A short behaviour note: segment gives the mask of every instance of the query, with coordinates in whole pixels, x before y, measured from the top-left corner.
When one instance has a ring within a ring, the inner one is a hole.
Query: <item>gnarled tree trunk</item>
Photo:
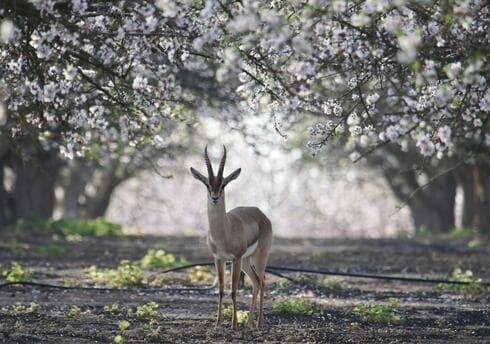
[[[442,166],[433,166],[430,161],[423,161],[417,152],[401,152],[399,148],[394,146],[387,146],[368,157],[370,163],[381,169],[386,181],[396,197],[410,208],[415,229],[424,226],[432,233],[445,233],[455,226],[455,199],[457,183],[456,179],[452,173],[447,173],[439,176]],[[421,178],[423,173],[425,178]]]
[[[457,177],[463,189],[464,196],[462,226],[464,227],[473,228],[478,229],[481,233],[490,234],[490,164],[480,161],[474,165],[465,165],[458,170]]]
[[[455,226],[455,210],[456,180],[451,174],[439,177],[430,183],[422,190],[417,191],[408,202],[414,222],[416,228],[423,226],[427,227],[433,233],[443,233],[448,231]]]
[[[34,216],[51,217],[53,213],[55,202],[55,184],[57,180],[59,170],[62,164],[56,152],[48,153],[43,152],[30,157],[28,161],[14,155],[11,159],[11,164],[16,176],[15,183],[12,192],[13,209],[15,218],[28,218]]]

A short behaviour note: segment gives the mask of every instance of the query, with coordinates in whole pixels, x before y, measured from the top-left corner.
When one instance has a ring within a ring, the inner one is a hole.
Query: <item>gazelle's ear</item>
[[[230,182],[235,179],[239,176],[241,172],[241,168],[239,168],[233,172],[224,179],[223,184],[226,185]]]
[[[206,177],[192,167],[190,167],[191,175],[192,173],[193,177],[202,182],[203,184],[208,185],[208,181]]]

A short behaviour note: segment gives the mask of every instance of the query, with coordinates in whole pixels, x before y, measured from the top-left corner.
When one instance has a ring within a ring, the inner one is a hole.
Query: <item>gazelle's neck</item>
[[[225,196],[223,191],[222,198],[221,196],[215,205],[208,197],[208,210],[209,232],[213,240],[213,241],[220,240],[225,240],[226,233],[229,223],[226,215],[225,200]]]

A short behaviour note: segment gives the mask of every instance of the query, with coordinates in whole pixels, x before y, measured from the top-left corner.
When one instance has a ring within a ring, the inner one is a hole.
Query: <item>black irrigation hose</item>
[[[198,287],[166,288],[112,288],[92,287],[70,286],[66,286],[33,282],[25,281],[19,281],[15,282],[7,282],[0,285],[0,289],[6,287],[14,285],[22,285],[38,287],[47,288],[66,290],[75,290],[98,291],[104,291],[111,292],[115,291],[124,292],[155,293],[166,292],[193,291],[205,291],[213,289],[215,286],[213,285],[205,287]]]
[[[294,280],[273,270],[278,270],[286,272],[294,272],[338,276],[374,279],[388,280],[409,282],[422,283],[430,283],[434,284],[439,283],[464,285],[472,282],[455,281],[440,279],[428,279],[412,277],[401,277],[393,276],[355,273],[339,272],[324,270],[319,270],[300,268],[291,268],[275,266],[268,266],[266,270],[269,273],[293,281]],[[65,286],[25,281],[20,281],[16,282],[8,282],[0,284],[0,289],[14,285],[24,285],[58,289],[65,290],[109,291],[154,293],[163,292],[198,291],[206,291],[214,288],[215,284],[205,287],[160,288],[111,288],[91,287],[69,286]],[[205,262],[201,263],[196,263],[168,269],[157,273],[161,274],[183,270],[198,266],[211,266],[215,264],[211,262]],[[482,282],[479,284],[485,287],[490,286],[490,282]]]
[[[388,280],[421,283],[428,283],[437,284],[439,283],[465,285],[473,283],[471,282],[460,281],[441,279],[428,279],[413,277],[403,277],[384,275],[367,274],[357,273],[338,272],[325,270],[318,270],[298,268],[290,268],[282,267],[268,266],[267,270],[268,269],[285,271],[290,272],[297,272],[326,275],[339,276],[360,278]],[[482,282],[479,284],[486,287],[490,286],[490,282]]]

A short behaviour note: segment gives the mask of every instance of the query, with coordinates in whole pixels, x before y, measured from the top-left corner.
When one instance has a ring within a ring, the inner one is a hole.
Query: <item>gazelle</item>
[[[208,193],[208,200],[207,200],[209,228],[207,239],[207,243],[213,254],[218,277],[219,293],[219,299],[216,326],[222,324],[222,305],[224,289],[224,272],[226,260],[232,260],[232,298],[233,306],[232,327],[237,328],[236,293],[241,269],[249,276],[253,285],[253,294],[250,306],[248,325],[253,327],[257,296],[260,292],[258,327],[263,324],[263,315],[265,280],[265,270],[272,241],[272,227],[270,221],[263,212],[256,207],[238,207],[226,213],[224,188],[240,175],[241,167],[224,178],[223,175],[227,152],[225,145],[217,176],[213,172],[213,168],[209,158],[206,145],[204,152],[204,156],[208,174],[208,178],[193,168],[190,168],[192,175],[206,186]]]

